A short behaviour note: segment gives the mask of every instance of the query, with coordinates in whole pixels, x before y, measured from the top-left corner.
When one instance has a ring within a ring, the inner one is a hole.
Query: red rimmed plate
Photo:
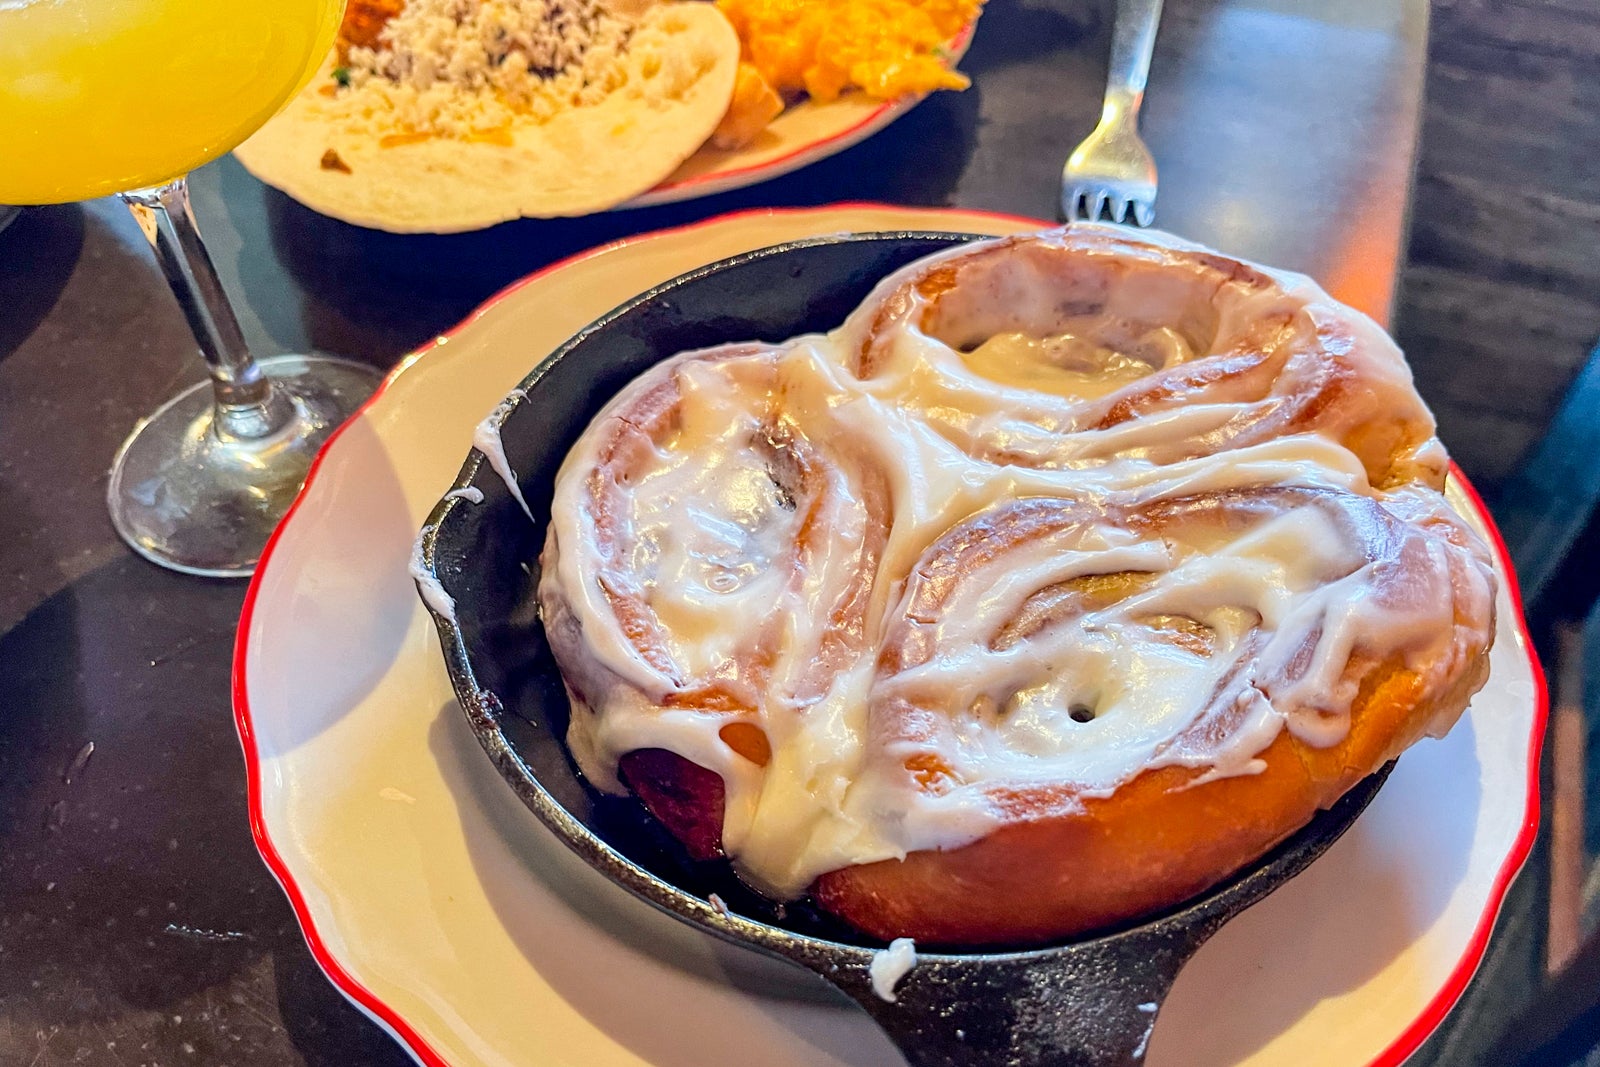
[[[863,1013],[817,995],[808,977],[705,938],[626,895],[552,841],[504,787],[455,709],[432,634],[406,572],[414,532],[466,453],[472,428],[542,353],[621,300],[706,261],[793,238],[845,230],[938,229],[996,233],[1039,227],[1039,222],[963,212],[848,205],[825,209],[746,213],[614,244],[549,269],[502,293],[451,335],[403,363],[376,398],[330,442],[297,505],[268,549],[248,596],[236,651],[234,704],[249,767],[252,826],[264,857],[289,894],[316,957],[338,987],[428,1064],[895,1064],[899,1058]],[[1537,753],[1545,715],[1544,688],[1507,581],[1490,682],[1450,737],[1409,751],[1367,814],[1306,873],[1230,924],[1190,963],[1165,1006],[1151,1046],[1150,1064],[1398,1064],[1438,1025],[1476,968],[1508,883],[1527,855],[1537,822]],[[1482,508],[1457,478],[1452,501],[1493,536]]]

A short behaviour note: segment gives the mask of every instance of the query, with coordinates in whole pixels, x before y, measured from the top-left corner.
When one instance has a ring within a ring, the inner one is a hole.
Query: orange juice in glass
[[[0,155],[0,203],[33,204],[70,201],[162,184],[230,151],[263,124],[305,83],[326,55],[339,21],[343,0],[0,0],[0,128],[5,131],[6,152]]]
[[[212,379],[175,398],[136,428],[117,456],[107,499],[119,533],[143,556],[173,568],[208,575],[248,574],[324,438],[372,391],[374,372],[361,365],[323,357],[282,356],[258,361],[251,356],[191,217],[185,174],[231,150],[267,121],[317,71],[333,42],[344,0],[0,0],[0,204],[50,204],[116,193],[130,206],[193,328]]]

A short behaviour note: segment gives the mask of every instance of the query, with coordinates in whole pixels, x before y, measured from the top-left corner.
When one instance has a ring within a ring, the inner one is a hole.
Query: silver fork
[[[1063,220],[1097,220],[1105,210],[1115,222],[1122,223],[1131,215],[1137,226],[1149,226],[1153,220],[1157,186],[1157,169],[1152,155],[1138,134],[1137,125],[1163,0],[1117,0],[1107,88],[1099,125],[1070,155],[1062,172],[1061,213]]]

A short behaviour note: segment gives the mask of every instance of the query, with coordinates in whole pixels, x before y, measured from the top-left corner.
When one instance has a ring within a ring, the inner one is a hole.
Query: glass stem
[[[257,439],[272,436],[294,417],[293,401],[271,383],[251,355],[239,325],[196,226],[190,204],[185,177],[163,185],[120,194],[152,246],[166,278],[186,316],[208,368],[215,396],[213,431],[224,439]]]

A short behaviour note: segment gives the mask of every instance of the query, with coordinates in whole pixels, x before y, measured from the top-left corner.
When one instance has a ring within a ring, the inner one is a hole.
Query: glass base
[[[230,438],[217,432],[212,384],[204,381],[168,402],[136,427],[117,455],[110,476],[108,503],[115,530],[137,553],[164,567],[201,576],[240,577],[252,574],[266,542],[304,482],[311,462],[330,434],[372,394],[381,376],[367,365],[328,357],[287,355],[260,360],[259,367],[291,401],[294,414],[283,428],[261,439]]]

